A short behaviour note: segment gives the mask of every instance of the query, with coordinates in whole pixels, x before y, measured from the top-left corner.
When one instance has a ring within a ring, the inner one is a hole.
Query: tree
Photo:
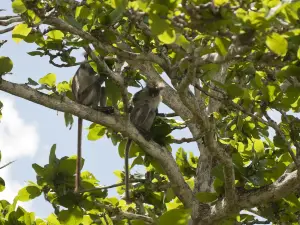
[[[0,90],[55,110],[64,112],[66,125],[71,126],[73,122],[72,115],[91,121],[88,138],[96,140],[106,135],[119,150],[120,157],[124,157],[124,148],[127,136],[136,142],[131,151],[132,166],[143,165],[147,172],[133,176],[131,181],[134,203],[127,205],[123,199],[106,197],[109,188],[116,187],[120,195],[124,194],[123,171],[115,172],[121,182],[110,187],[101,187],[90,172],[82,172],[83,189],[80,194],[74,194],[75,156],[58,159],[55,154],[56,145],[52,145],[48,165],[31,165],[37,174],[37,183],[31,182],[19,192],[12,204],[0,200],[1,220],[3,224],[67,224],[251,224],[259,223],[296,224],[300,221],[299,181],[298,170],[300,163],[300,139],[299,135],[300,121],[295,113],[299,112],[300,70],[299,2],[274,0],[252,1],[247,0],[151,1],[106,1],[86,0],[80,2],[73,0],[56,1],[46,0],[13,0],[12,5],[15,15],[0,16],[0,25],[5,27],[0,33],[12,32],[12,37],[16,42],[23,41],[36,44],[37,50],[27,53],[32,56],[50,57],[48,62],[58,67],[76,66],[84,62],[77,62],[71,53],[81,48],[89,53],[89,62],[96,72],[109,76],[106,84],[109,104],[115,107],[115,114],[107,115],[73,102],[68,80],[57,84],[55,74],[48,74],[37,82],[30,78],[26,84],[17,84],[5,80],[3,76],[10,73],[14,63],[6,56],[0,57]],[[162,81],[167,85],[163,93],[163,101],[174,113],[158,116],[152,129],[153,139],[147,142],[128,119],[127,111],[130,95],[128,86],[140,87],[140,82]],[[27,201],[43,194],[55,211],[46,220],[38,219],[20,207],[15,207],[17,201]],[[175,158],[171,143],[196,142],[201,157],[188,153],[182,148],[177,149]],[[190,131],[192,138],[174,139],[172,131],[185,128]],[[247,210],[267,219],[264,223],[241,210]],[[281,121],[274,121],[270,112],[275,110],[281,114]],[[6,185],[2,179],[0,191]],[[274,138],[269,134],[274,130]]]

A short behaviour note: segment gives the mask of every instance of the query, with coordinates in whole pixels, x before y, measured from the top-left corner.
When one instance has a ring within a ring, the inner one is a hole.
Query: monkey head
[[[153,97],[157,97],[164,88],[165,86],[163,82],[151,81],[153,82],[150,82],[147,84],[147,88],[150,96]]]

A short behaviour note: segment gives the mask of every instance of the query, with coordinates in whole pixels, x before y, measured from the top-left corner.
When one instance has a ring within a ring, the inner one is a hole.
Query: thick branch
[[[239,192],[237,201],[234,208],[228,205],[224,205],[224,200],[219,201],[217,204],[212,207],[210,215],[206,218],[203,218],[203,222],[207,222],[216,221],[226,217],[228,214],[237,212],[243,209],[252,208],[258,205],[278,200],[288,195],[293,192],[300,187],[300,181],[298,171],[293,172],[284,174],[278,180],[272,184],[267,186],[252,190],[244,192]]]
[[[227,205],[231,205],[233,207],[235,203],[236,199],[235,186],[235,177],[232,159],[231,158],[225,151],[225,150],[219,147],[215,139],[214,138],[214,132],[210,132],[206,135],[205,140],[206,144],[208,148],[212,153],[216,155],[219,160],[223,163],[223,169],[225,184],[225,199],[224,203]]]

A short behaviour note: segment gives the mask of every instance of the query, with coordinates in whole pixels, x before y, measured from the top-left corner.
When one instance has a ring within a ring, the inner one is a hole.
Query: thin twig
[[[9,27],[2,30],[0,30],[0,34],[3,34],[9,32],[13,30],[15,26],[11,26],[13,27]]]
[[[9,165],[16,161],[17,160],[14,160],[0,167],[0,169],[4,168]]]
[[[107,186],[99,187],[88,189],[83,190],[78,192],[79,193],[91,192],[96,191],[108,189],[117,187],[125,185],[125,183],[123,182],[121,183],[115,184]],[[144,183],[145,181],[145,179],[133,179],[129,180],[129,183],[137,183],[139,182]]]
[[[172,139],[171,142],[177,144],[188,143],[196,141],[200,139],[201,138],[203,137],[194,137],[192,138],[188,138],[176,139]]]

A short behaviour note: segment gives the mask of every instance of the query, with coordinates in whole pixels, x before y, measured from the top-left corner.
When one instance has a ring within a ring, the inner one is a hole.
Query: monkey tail
[[[81,155],[82,137],[82,127],[83,119],[78,117],[78,132],[77,152],[76,169],[75,189],[75,192],[77,192],[79,191],[80,183],[80,179],[81,161]]]
[[[124,156],[125,160],[125,198],[127,203],[131,202],[130,201],[129,186],[129,178],[130,174],[129,165],[129,154],[132,142],[131,138],[130,140],[129,138],[126,144],[125,151],[125,158]]]

